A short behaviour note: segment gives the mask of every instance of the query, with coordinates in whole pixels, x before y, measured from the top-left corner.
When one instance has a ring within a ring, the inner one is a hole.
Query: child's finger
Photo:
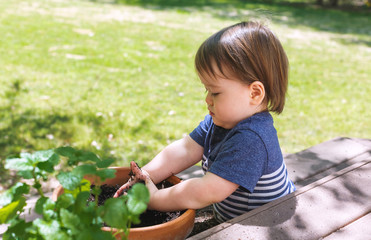
[[[115,193],[113,197],[116,198],[120,196],[121,196],[124,191],[129,189],[136,183],[140,181],[142,181],[146,182],[148,177],[148,179],[150,179],[149,175],[146,171],[142,170],[141,169],[136,162],[132,161],[130,164],[131,170],[131,175],[130,173],[131,178],[128,181],[128,182],[121,186]]]
[[[141,169],[137,164],[137,163],[133,161],[129,164],[131,165],[131,170],[134,176],[134,178],[136,181],[137,182],[139,180],[145,181],[146,177],[146,176]]]
[[[125,190],[128,189],[128,183],[127,183],[123,185],[115,192],[115,193],[113,197],[114,198],[116,198],[122,195]]]

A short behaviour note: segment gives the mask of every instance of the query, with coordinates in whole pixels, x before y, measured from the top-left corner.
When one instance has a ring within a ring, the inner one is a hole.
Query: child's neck
[[[258,105],[255,110],[253,114],[252,115],[252,116],[258,113],[265,112],[269,111],[268,110],[268,107],[266,103],[262,103]]]

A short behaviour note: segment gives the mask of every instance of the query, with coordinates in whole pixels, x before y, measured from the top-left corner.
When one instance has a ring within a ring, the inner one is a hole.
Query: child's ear
[[[265,89],[263,83],[259,81],[256,81],[249,85],[250,93],[250,97],[252,101],[252,103],[258,105],[262,103],[265,97]]]

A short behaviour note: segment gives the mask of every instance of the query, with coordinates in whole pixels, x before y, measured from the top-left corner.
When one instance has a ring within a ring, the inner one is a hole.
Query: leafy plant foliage
[[[122,233],[123,240],[127,238],[132,223],[136,224],[140,222],[139,217],[146,209],[149,201],[149,193],[145,185],[140,183],[136,184],[129,190],[127,195],[107,200],[104,205],[98,207],[98,202],[87,202],[92,190],[97,199],[101,188],[96,184],[91,191],[90,186],[90,182],[83,177],[89,175],[96,176],[102,182],[106,179],[115,177],[115,170],[107,168],[114,162],[110,159],[103,160],[93,153],[79,150],[69,147],[62,147],[56,149],[26,153],[21,153],[19,158],[10,158],[6,160],[5,167],[16,171],[23,179],[33,179],[33,186],[19,182],[0,195],[0,224],[10,224],[2,239],[46,239],[50,240],[57,239],[115,239],[115,235]],[[27,204],[25,194],[29,193],[31,187],[36,189],[40,196],[35,205],[35,211],[43,217],[27,223],[20,215]],[[58,180],[65,190],[65,192],[55,202],[44,195],[41,186],[41,181],[47,181],[52,174],[56,174]],[[70,171],[57,171],[56,167],[63,159],[71,169]],[[104,231],[100,228],[104,222],[110,226],[119,230],[114,234]]]

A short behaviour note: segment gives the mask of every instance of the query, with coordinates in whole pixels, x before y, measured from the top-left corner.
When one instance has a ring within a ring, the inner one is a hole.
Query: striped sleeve
[[[287,175],[287,171],[286,167],[284,163],[282,163],[281,167],[274,172],[269,174],[263,175],[259,180],[253,192],[251,193],[240,187],[234,193],[224,200],[222,202],[214,204],[214,210],[215,210],[217,219],[222,222],[238,216],[246,212],[261,206],[267,203],[277,199],[295,191],[295,186],[289,179]]]

